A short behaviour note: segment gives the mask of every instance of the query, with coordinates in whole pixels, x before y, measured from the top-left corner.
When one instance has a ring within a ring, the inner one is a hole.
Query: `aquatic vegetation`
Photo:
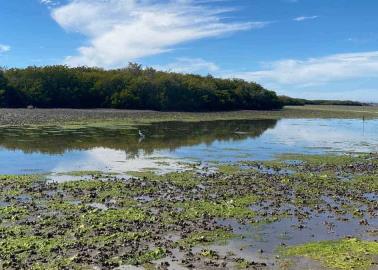
[[[72,171],[70,172],[59,173],[58,175],[73,176],[79,176],[77,177],[83,176],[96,175],[100,175],[104,173],[100,171]],[[108,173],[107,173],[108,175],[110,174]],[[115,173],[110,173],[113,174]]]
[[[15,226],[8,227],[10,226],[0,226],[0,239],[5,239],[8,237],[16,238],[19,237],[23,237],[28,234],[31,230],[31,228],[25,225],[15,225]]]
[[[249,218],[253,218],[256,214],[248,207],[254,203],[258,200],[258,197],[251,195],[241,197],[231,198],[228,200],[216,202],[206,201],[187,202],[182,205],[184,211],[180,214],[181,218],[191,220],[199,218],[206,216],[224,218],[233,218],[238,219]]]
[[[328,267],[333,269],[348,270],[356,269],[367,270],[372,268],[373,262],[378,256],[378,242],[372,242],[359,240],[355,238],[350,239],[344,239],[336,241],[327,241],[310,243],[299,246],[290,247],[281,253],[287,256],[302,256],[317,260],[323,263]]]
[[[325,174],[301,173],[293,175],[294,181],[290,182],[289,180],[288,184],[293,190],[295,195],[295,199],[298,204],[303,204],[307,205],[311,204],[314,205],[318,203],[323,198],[321,198],[324,193],[324,189],[330,192],[347,192],[347,185],[342,183],[332,176]]]
[[[14,183],[19,185],[24,184],[30,183],[35,181],[39,179],[41,179],[42,175],[0,175],[0,184],[3,186],[5,186],[10,183]]]
[[[375,154],[350,154],[328,155],[308,155],[288,154],[283,155],[279,155],[279,160],[284,163],[288,166],[291,167],[295,166],[313,173],[321,171],[334,171],[347,173],[353,171],[362,171],[367,170],[366,174],[367,173],[371,172],[378,167],[378,162]],[[293,163],[289,161],[298,161]]]
[[[137,265],[141,265],[145,263],[160,259],[165,257],[167,252],[164,248],[158,247],[158,248],[145,252],[137,256],[127,259],[126,264]]]
[[[186,188],[190,188],[194,187],[200,183],[200,181],[199,177],[196,172],[190,171],[184,171],[167,173],[162,175],[160,175],[152,171],[146,170],[148,171],[132,172],[131,172],[126,173],[132,176],[144,179],[148,179],[150,181],[162,181],[166,182],[171,183],[179,187]]]
[[[242,168],[238,165],[232,164],[234,165],[226,164],[222,164],[224,165],[219,165],[217,168],[220,173],[227,174],[234,174],[240,171],[241,169]]]
[[[207,249],[203,249],[205,250],[202,250],[200,254],[201,256],[213,259],[215,259],[219,258],[218,254],[213,250]]]
[[[27,236],[23,237],[8,238],[0,241],[0,257],[4,262],[5,267],[13,265],[11,264],[31,265],[31,254],[39,260],[43,260],[43,258],[51,256],[53,254],[57,256],[59,250],[63,250],[71,246],[74,243],[68,239],[62,238],[62,237],[50,239],[46,239],[41,237],[33,236]],[[55,258],[51,258],[52,260]]]
[[[249,269],[253,264],[253,263],[245,259],[241,258],[240,258],[236,260],[236,268],[239,269]]]
[[[0,207],[0,218],[3,223],[6,220],[19,220],[23,217],[25,217],[28,213],[28,211],[26,207],[18,206],[7,206],[3,207]]]
[[[378,174],[373,173],[369,175],[358,175],[351,179],[351,185],[358,189],[364,190],[368,192],[369,191],[373,192],[378,190]]]
[[[117,233],[112,233],[108,235],[102,235],[95,237],[88,237],[83,239],[83,244],[97,246],[95,247],[116,246],[121,246],[123,242],[124,243],[128,241],[137,241],[142,238],[147,236],[150,234],[147,232],[115,232]]]
[[[190,250],[216,244],[226,244],[232,241],[246,241],[246,245],[258,241],[256,235],[251,235],[242,230],[263,231],[265,227],[288,222],[292,231],[303,229],[312,218],[323,214],[324,226],[331,230],[336,219],[331,220],[333,215],[340,222],[351,220],[364,231],[373,229],[369,223],[375,217],[378,158],[376,154],[364,155],[351,155],[343,157],[288,157],[303,161],[295,163],[280,160],[263,162],[259,161],[227,164],[218,171],[207,170],[201,173],[201,165],[191,164],[187,171],[164,174],[158,174],[149,171],[135,174],[127,179],[110,174],[92,175],[86,180],[57,183],[49,182],[44,175],[16,176],[0,176],[0,261],[0,267],[34,269],[89,269],[95,265],[103,269],[112,269],[122,265],[143,265],[153,270],[153,261],[168,257],[172,259],[173,250],[180,250],[184,252],[183,264],[199,266],[210,260],[220,267],[225,263],[241,269],[266,268],[262,262],[251,262],[228,255],[225,261],[207,248],[192,255]],[[345,239],[334,242],[312,243],[297,247],[290,247],[285,251],[288,256],[303,256],[317,260],[317,254],[326,260],[324,264],[346,270],[353,266],[368,267],[367,261],[371,262],[376,251],[375,243],[358,240]],[[278,245],[288,239],[286,234],[279,239]],[[351,260],[341,260],[345,254],[350,254]],[[363,263],[357,257],[366,258]],[[336,256],[327,256],[328,252]]]
[[[279,159],[282,160],[295,160],[304,162],[312,166],[315,166],[327,164],[329,166],[333,166],[347,164],[356,161],[356,157],[354,157],[350,155],[311,155],[291,154],[282,154],[284,155],[279,155]]]
[[[228,239],[229,240],[238,236],[233,233],[228,231],[224,229],[218,229],[211,231],[207,231],[195,232],[190,234],[186,236],[183,240],[179,241],[179,245],[186,247],[191,247],[196,246],[202,244],[202,245],[206,245],[214,243],[226,243]]]
[[[147,184],[142,187],[138,185],[133,184],[133,182],[128,182],[128,183],[121,179],[116,179],[107,177],[103,180],[93,179],[89,181],[88,180],[72,181],[59,184],[60,188],[67,193],[67,196],[71,196],[72,198],[79,197],[81,201],[92,202],[102,202],[109,198],[113,199],[122,200],[129,199],[128,202],[131,203],[130,198],[133,197],[151,193],[154,192],[155,187],[151,184],[147,185]]]
[[[145,212],[141,210],[133,208],[126,209],[114,209],[104,211],[99,209],[95,209],[90,211],[82,216],[83,225],[87,224],[88,226],[98,228],[96,227],[111,226],[115,226],[120,225],[124,222],[131,221],[145,221],[149,219]]]

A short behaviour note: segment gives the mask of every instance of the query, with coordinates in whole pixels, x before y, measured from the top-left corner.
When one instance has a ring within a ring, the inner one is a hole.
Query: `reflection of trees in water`
[[[179,147],[201,144],[210,144],[216,140],[241,140],[249,138],[253,138],[261,136],[267,129],[274,128],[277,122],[276,120],[255,120],[253,121],[241,120],[235,121],[188,122],[170,122],[156,123],[149,125],[138,126],[134,129],[86,128],[71,130],[60,130],[55,128],[33,129],[9,128],[4,128],[0,130],[0,146],[13,150],[21,150],[28,153],[38,152],[50,154],[60,154],[67,151],[78,150],[85,150],[100,147],[126,151],[130,155],[137,155],[142,151],[149,154],[156,150],[166,149],[173,150]],[[145,136],[141,141],[138,130],[141,130]]]

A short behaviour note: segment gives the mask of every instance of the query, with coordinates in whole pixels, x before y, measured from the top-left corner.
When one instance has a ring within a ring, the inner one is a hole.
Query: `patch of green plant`
[[[201,256],[212,259],[217,259],[219,257],[216,251],[208,249],[205,249],[201,251],[200,254]]]
[[[81,209],[85,208],[85,205],[78,205],[73,203],[69,201],[57,200],[53,200],[46,202],[46,207],[52,211],[58,211],[62,213],[63,214],[76,212],[80,210]]]
[[[5,239],[0,240],[0,258],[6,262],[10,262],[14,257],[21,263],[29,259],[32,255],[41,258],[47,258],[54,254],[58,254],[58,250],[63,250],[67,248],[74,243],[68,239],[60,237],[61,238],[56,238],[46,239],[41,237],[33,236],[26,236],[24,237],[9,237]]]
[[[298,246],[290,247],[281,251],[282,254],[286,256],[302,256],[319,261],[328,267],[333,269],[348,270],[358,269],[363,270],[371,269],[373,264],[373,259],[378,256],[378,243],[376,242],[364,241],[354,238],[350,239],[344,239],[336,241],[327,241],[310,243]]]
[[[279,160],[283,160],[281,161],[287,160],[302,161],[309,165],[314,166],[326,165],[327,166],[334,166],[347,165],[355,163],[363,160],[368,156],[363,154],[357,156],[349,155],[351,154],[335,155],[317,155],[295,154],[283,154],[278,156]]]
[[[100,171],[73,171],[69,172],[60,173],[57,175],[72,176],[77,176],[77,177],[93,175],[100,175],[104,173]]]
[[[116,233],[108,234],[104,234],[96,236],[91,235],[87,237],[82,241],[84,245],[93,245],[97,247],[110,246],[115,246],[116,243],[118,245],[116,246],[121,246],[122,242],[129,241],[137,241],[142,238],[147,236],[150,234],[147,232],[114,232]]]
[[[31,174],[29,175],[0,175],[0,185],[4,185],[10,183],[10,182],[17,183],[30,183],[43,178],[43,175],[35,175]]]
[[[243,258],[237,258],[235,262],[237,270],[238,269],[249,269],[252,264],[251,262]]]
[[[358,175],[354,177],[351,181],[351,184],[354,189],[362,190],[365,192],[376,192],[378,189],[378,175],[376,172],[375,174],[367,175]]]
[[[52,260],[44,263],[40,262],[34,262],[29,265],[28,264],[28,269],[35,270],[53,270],[62,269],[83,270],[92,270],[93,266],[83,264],[83,263],[79,264],[74,262],[75,258],[75,256],[68,258],[59,257]]]
[[[155,190],[155,187],[152,185],[146,186],[132,185],[121,180],[81,180],[79,181],[72,181],[59,184],[59,187],[70,196],[78,199],[83,202],[101,202],[109,198],[121,201],[126,199],[130,199],[136,196],[139,196],[149,194]]]
[[[113,209],[104,211],[104,210],[95,209],[86,213],[82,217],[82,224],[92,227],[115,227],[122,226],[122,222],[145,221],[152,219],[145,212],[139,209],[133,208],[128,208],[126,209]]]
[[[285,178],[283,182],[288,186],[294,191],[295,196],[293,201],[295,205],[315,205],[322,202],[322,195],[325,195],[324,189],[335,194],[348,192],[348,183],[342,182],[338,180],[335,176],[331,174],[319,173],[307,173],[301,172],[293,175],[289,178]]]
[[[185,188],[191,188],[197,186],[200,182],[200,178],[192,171],[184,171],[182,172],[175,172],[164,175],[170,182],[177,186]]]
[[[211,217],[243,219],[244,218],[252,218],[257,214],[248,207],[257,201],[259,197],[252,195],[247,195],[242,197],[230,198],[229,200],[219,201],[214,202],[202,200],[203,201],[197,201],[185,202],[180,206],[185,210],[181,214],[181,218],[191,220],[197,219],[202,217],[206,215]]]
[[[166,258],[167,251],[166,249],[159,247],[158,248],[145,252],[141,254],[128,259],[126,262],[126,264],[133,265],[140,265],[164,258],[165,256]]]
[[[1,221],[3,222],[6,220],[18,220],[24,217],[28,214],[28,211],[26,207],[18,206],[7,206],[3,207],[0,207],[0,223]]]
[[[241,167],[239,165],[235,164],[229,165],[231,164],[223,164],[218,166],[218,170],[220,173],[227,174],[234,174],[240,171],[241,171]]]
[[[161,174],[157,174],[153,171],[143,171],[139,172],[128,172],[129,175],[140,178],[152,181],[165,181],[169,183],[171,183],[179,187],[186,188],[191,188],[197,186],[200,182],[201,180],[199,176],[193,171],[187,171],[173,172],[160,175]]]
[[[129,171],[125,173],[133,177],[142,178],[154,180],[160,179],[161,176],[155,173],[154,171],[150,170],[144,170],[140,171]]]
[[[213,231],[209,231],[195,232],[189,235],[185,238],[179,241],[179,246],[190,247],[197,246],[201,244],[202,245],[206,245],[214,243],[225,243],[229,240],[233,238],[237,237],[237,235],[223,229],[217,229]]]
[[[0,226],[0,239],[5,239],[9,237],[12,238],[17,238],[22,237],[28,234],[31,230],[31,229],[29,226],[25,225],[15,225],[13,226]]]
[[[82,191],[89,190],[95,190],[107,185],[107,183],[106,181],[98,180],[80,180],[76,181],[70,181],[58,184],[61,189],[69,191],[74,190],[84,190]]]

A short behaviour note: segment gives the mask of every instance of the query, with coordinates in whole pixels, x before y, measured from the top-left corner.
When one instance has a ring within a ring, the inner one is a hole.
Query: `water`
[[[283,119],[285,120],[223,121],[192,123],[176,122],[169,122],[124,128],[89,128],[60,130],[55,128],[38,129],[4,128],[0,129],[0,174],[10,174],[62,172],[86,170],[95,170],[122,173],[144,169],[173,170],[180,169],[183,161],[198,161],[205,162],[218,161],[223,162],[243,160],[264,160],[274,158],[277,154],[288,153],[312,153],[317,154],[327,152],[371,152],[378,151],[378,120],[325,120]]]
[[[61,129],[53,128],[38,129],[4,128],[0,129],[0,174],[49,173],[55,173],[54,180],[69,181],[79,177],[63,174],[74,171],[101,171],[114,172],[123,174],[132,171],[147,169],[156,169],[162,171],[185,169],[183,162],[202,162],[203,166],[212,162],[228,162],[244,160],[266,160],[285,153],[313,154],[355,152],[378,152],[378,120],[363,121],[359,120],[335,120],[283,119],[285,120],[222,121],[194,123],[172,122],[121,128],[103,128]],[[367,240],[376,240],[376,236],[371,236],[367,231],[377,228],[378,222],[376,217],[366,217],[369,226],[360,226],[360,218],[347,214],[338,214],[327,212],[313,212],[307,220],[299,220],[294,216],[289,216],[278,221],[265,224],[240,224],[234,220],[219,220],[218,224],[231,226],[234,233],[245,236],[230,241],[227,245],[212,245],[208,247],[224,256],[231,251],[244,259],[267,263],[270,269],[278,269],[276,249],[282,245],[295,245],[313,241],[339,239],[350,235]],[[315,262],[301,258],[296,269],[323,269]],[[185,269],[176,261],[164,258],[170,261],[171,269]],[[107,210],[107,205],[98,203],[91,203],[92,208]],[[148,196],[139,196],[134,199],[143,203],[153,200]],[[372,202],[377,198],[376,193],[365,193],[366,198]],[[200,252],[203,247],[196,247],[192,252]],[[20,197],[19,200],[28,201],[30,197]],[[328,203],[333,204],[331,198],[326,198]],[[180,251],[175,256],[180,259]],[[129,267],[119,269],[139,269]],[[251,208],[258,213],[259,209]],[[298,225],[304,225],[299,230]]]

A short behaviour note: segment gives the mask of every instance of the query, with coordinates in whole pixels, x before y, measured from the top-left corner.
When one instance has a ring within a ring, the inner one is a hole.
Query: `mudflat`
[[[371,119],[378,118],[378,107],[370,106],[345,106],[310,105],[306,106],[288,106],[281,110],[273,111],[243,111],[221,112],[194,113],[186,112],[166,112],[150,111],[128,110],[90,109],[85,110],[81,109],[0,109],[0,125],[41,125],[45,124],[56,125],[60,125],[72,123],[79,123],[83,124],[93,122],[102,122],[106,124],[145,122],[178,121],[209,121],[213,120],[258,119],[306,118],[336,118],[351,119],[360,118]]]

